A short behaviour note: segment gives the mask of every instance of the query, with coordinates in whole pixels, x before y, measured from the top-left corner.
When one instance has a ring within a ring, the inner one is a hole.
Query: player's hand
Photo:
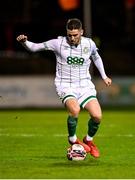
[[[104,83],[108,86],[110,86],[112,84],[112,80],[111,79],[107,77],[108,78],[104,79]]]
[[[19,42],[25,42],[27,40],[27,36],[23,35],[20,35],[15,39]]]

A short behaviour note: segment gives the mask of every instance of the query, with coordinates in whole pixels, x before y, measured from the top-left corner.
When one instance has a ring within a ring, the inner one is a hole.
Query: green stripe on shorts
[[[87,103],[88,102],[93,99],[96,99],[96,96],[90,96],[86,98],[80,105],[81,108],[85,108],[84,107]]]
[[[73,98],[74,98],[76,97],[72,95],[68,95],[66,96],[62,99],[62,103],[64,103],[66,99]]]

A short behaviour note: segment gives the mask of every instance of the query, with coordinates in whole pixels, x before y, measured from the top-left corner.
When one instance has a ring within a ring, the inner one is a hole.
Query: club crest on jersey
[[[83,52],[85,54],[87,54],[89,52],[89,48],[88,47],[84,47]]]

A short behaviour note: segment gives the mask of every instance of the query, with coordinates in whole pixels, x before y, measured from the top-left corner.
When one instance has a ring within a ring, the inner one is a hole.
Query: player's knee
[[[73,107],[71,112],[69,113],[74,117],[78,117],[80,111],[80,107],[78,106],[74,106],[76,107]]]
[[[95,114],[91,117],[98,123],[100,123],[102,118],[102,114],[100,113],[99,114]]]

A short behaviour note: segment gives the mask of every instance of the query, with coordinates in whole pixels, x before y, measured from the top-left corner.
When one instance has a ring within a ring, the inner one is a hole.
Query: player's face
[[[75,29],[71,30],[67,30],[67,35],[68,41],[70,45],[78,45],[80,42],[81,36],[83,32],[81,28],[81,30]]]

